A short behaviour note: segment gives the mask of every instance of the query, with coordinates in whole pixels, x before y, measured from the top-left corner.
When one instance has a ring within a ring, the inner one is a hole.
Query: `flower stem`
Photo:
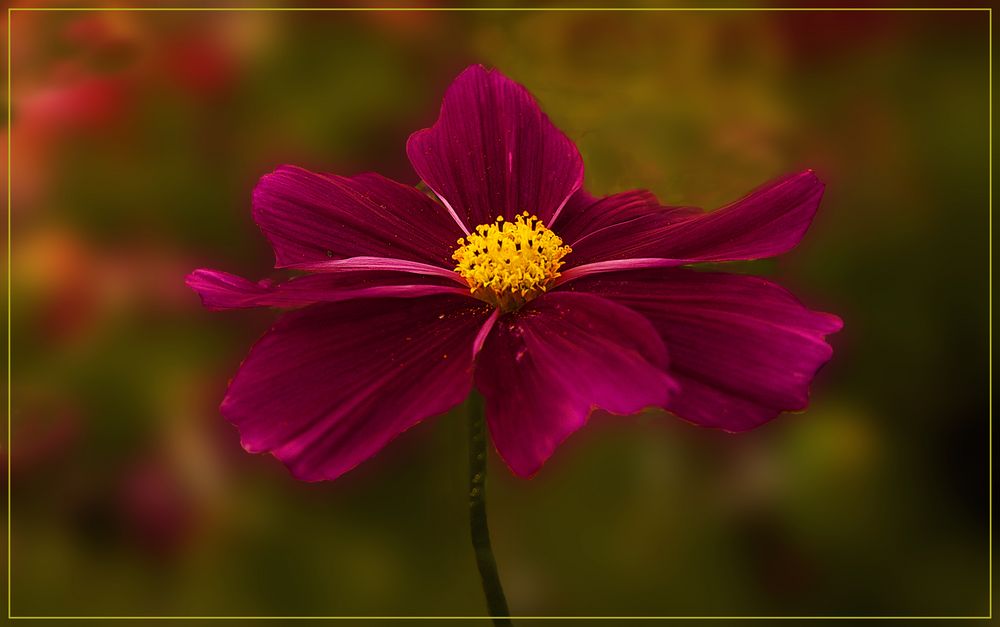
[[[490,541],[486,509],[487,439],[482,400],[478,393],[472,392],[467,403],[469,422],[469,440],[470,448],[469,461],[469,502],[471,537],[489,613],[495,625],[511,625],[507,603],[500,580]]]

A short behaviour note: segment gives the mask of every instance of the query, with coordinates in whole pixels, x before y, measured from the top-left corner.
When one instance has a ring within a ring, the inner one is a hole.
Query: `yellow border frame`
[[[963,12],[987,12],[989,41],[988,189],[989,259],[988,278],[989,327],[988,368],[988,453],[988,526],[989,569],[988,574],[988,614],[984,616],[708,616],[511,616],[516,620],[869,620],[992,620],[992,515],[993,511],[992,398],[992,89],[992,7],[633,7],[283,7],[7,7],[7,274],[7,590],[8,620],[490,620],[489,616],[12,616],[11,579],[11,402],[11,311],[12,283],[11,253],[12,231],[12,167],[11,18],[15,12],[356,12],[366,11],[383,12],[642,12]]]

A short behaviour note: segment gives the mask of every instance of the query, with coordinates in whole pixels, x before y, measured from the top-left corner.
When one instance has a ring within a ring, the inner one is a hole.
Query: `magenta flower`
[[[401,432],[462,402],[475,385],[485,400],[486,419],[496,450],[517,476],[530,477],[595,408],[624,415],[657,405],[694,424],[737,432],[755,427],[786,411],[806,408],[809,382],[833,352],[823,338],[843,326],[836,316],[809,310],[778,285],[757,277],[686,269],[687,264],[755,259],[781,254],[798,244],[817,209],[824,187],[811,170],[784,177],[715,212],[661,205],[649,191],[631,191],[597,199],[582,189],[583,163],[575,145],[548,120],[524,88],[495,71],[472,65],[448,88],[437,123],[410,136],[406,150],[415,171],[438,198],[372,173],[346,177],[285,166],[262,178],[253,195],[253,216],[275,250],[276,267],[307,272],[283,283],[255,282],[214,270],[196,270],[186,280],[211,310],[265,306],[291,308],[252,349],[228,388],[220,410],[239,430],[246,451],[274,453],[303,481],[334,479],[370,457]]]

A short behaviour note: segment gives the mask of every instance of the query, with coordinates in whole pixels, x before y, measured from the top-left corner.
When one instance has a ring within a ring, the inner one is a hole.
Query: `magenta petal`
[[[422,420],[441,413],[461,402],[471,389],[474,344],[478,333],[491,314],[491,309],[473,299],[451,296],[431,296],[417,299],[372,299],[314,305],[285,315],[252,349],[231,384],[221,407],[223,415],[239,429],[244,448],[250,452],[270,452],[283,461],[297,478],[309,481],[335,479],[380,450],[389,440]]]
[[[626,269],[607,262],[641,258],[666,260],[655,265],[673,266],[693,263],[756,259],[780,254],[794,247],[801,239],[811,222],[823,194],[823,185],[812,171],[805,171],[770,183],[736,202],[714,211],[705,213],[678,207],[647,208],[644,215],[638,199],[624,194],[599,200],[592,205],[564,217],[564,229],[571,230],[614,198],[623,197],[631,203],[620,217],[612,216],[590,228],[572,244],[573,251],[566,259],[567,266],[581,266],[600,263],[605,265],[578,270],[580,275]],[[613,205],[607,213],[617,212]]]
[[[454,270],[426,263],[381,257],[365,257],[361,256],[342,259],[337,259],[291,264],[286,268],[308,272],[335,273],[362,272],[398,272],[447,279],[452,282],[467,286],[467,282]]]
[[[353,257],[382,257],[421,262],[449,268],[454,265],[451,255],[462,232],[449,216],[447,210],[419,191],[372,173],[351,177],[320,174],[292,166],[283,166],[260,180],[253,194],[254,218],[275,249],[276,267]]]
[[[497,451],[516,474],[527,477],[535,473],[560,443],[584,424],[591,410],[596,407],[618,414],[634,413],[648,406],[665,404],[676,385],[666,373],[667,353],[653,326],[637,313],[598,296],[557,291],[534,300],[518,312],[501,318],[485,343],[476,365],[476,385],[485,397],[487,419]]]
[[[691,217],[673,224],[663,233],[665,247],[656,256],[706,261],[749,260],[782,254],[798,244],[811,223],[822,197],[824,186],[811,169],[775,181],[760,188],[742,199],[715,211]],[[631,256],[654,256],[643,254],[636,254]]]
[[[470,295],[467,287],[458,287],[453,280],[435,276],[424,276],[388,271],[357,271],[317,274],[298,277],[282,283],[267,281],[254,282],[225,272],[200,269],[189,274],[185,283],[201,296],[204,307],[213,310],[259,307],[263,306],[289,308],[299,307],[318,302],[337,302],[351,299],[388,297],[409,298],[439,294]]]
[[[592,255],[589,240],[603,241],[602,232],[606,229],[620,228],[637,220],[643,221],[646,226],[663,227],[700,211],[694,208],[662,206],[653,194],[645,190],[633,190],[601,198],[594,197],[581,188],[572,196],[554,224],[552,229],[575,251],[566,261],[572,265],[572,259],[579,257],[584,260],[576,263],[586,263]],[[581,247],[584,254],[576,252]]]
[[[446,91],[438,121],[432,127],[412,134],[407,142],[407,154],[417,173],[451,210],[456,220],[468,231],[480,224],[493,222],[500,215],[508,219],[525,210],[536,215],[545,223],[551,222],[571,195],[582,184],[583,162],[575,145],[549,121],[526,89],[498,72],[475,64],[461,73]]]
[[[595,293],[625,305],[647,317],[657,329],[671,355],[670,371],[680,385],[680,391],[673,396],[666,407],[681,417],[698,424],[733,431],[749,429],[770,420],[784,410],[802,410],[808,405],[808,388],[818,369],[832,357],[832,349],[823,337],[840,329],[843,323],[834,315],[808,310],[782,287],[757,277],[720,273],[704,273],[678,268],[648,270],[591,277],[574,282],[570,289]]]

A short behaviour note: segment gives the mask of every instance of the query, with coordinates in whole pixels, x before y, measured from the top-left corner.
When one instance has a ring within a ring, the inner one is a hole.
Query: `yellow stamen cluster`
[[[537,217],[525,212],[511,221],[504,221],[504,217],[498,217],[495,223],[479,225],[474,232],[458,240],[459,247],[452,256],[457,263],[456,270],[468,283],[473,295],[506,311],[512,311],[546,291],[558,276],[563,257],[572,250],[563,244],[563,240],[542,224]]]

